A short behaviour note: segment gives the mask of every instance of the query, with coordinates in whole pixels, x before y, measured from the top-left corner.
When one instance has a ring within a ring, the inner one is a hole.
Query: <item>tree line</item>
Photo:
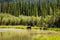
[[[44,2],[40,2],[40,0],[37,1],[37,2],[33,0],[33,2],[29,1],[27,1],[27,2],[23,0],[24,1],[20,1],[16,2],[17,1],[9,2],[11,1],[6,2],[3,0],[0,4],[0,12],[7,13],[11,13],[11,14],[16,16],[19,15],[34,16],[42,16],[40,15],[44,16],[49,15],[53,15],[58,14],[55,12],[59,12],[60,8],[60,1],[58,0],[53,0],[53,2],[48,1],[47,3],[46,0],[42,1]]]
[[[13,2],[8,1],[8,2],[5,2],[5,0],[4,0],[0,3],[0,13],[3,13],[4,14],[5,13],[13,15],[17,17],[21,15],[24,15],[24,16],[35,16],[35,17],[40,17],[41,16],[41,24],[45,24],[43,23],[44,21],[42,20],[48,16],[51,16],[51,21],[50,21],[51,23],[49,23],[49,25],[52,25],[53,24],[53,25],[59,25],[59,22],[60,22],[60,0],[53,0],[53,2],[50,1],[48,0],[48,2],[45,0],[42,3],[41,0],[39,0],[37,2],[33,0],[32,0],[34,2],[23,0],[23,1],[18,1],[18,2],[15,0]],[[46,20],[47,21],[48,19]],[[58,21],[57,21],[58,18]],[[46,22],[45,22],[46,23]],[[48,24],[48,23],[47,23]]]

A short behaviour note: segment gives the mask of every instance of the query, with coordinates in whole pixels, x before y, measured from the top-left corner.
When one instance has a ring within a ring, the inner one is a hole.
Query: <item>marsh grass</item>
[[[40,37],[33,39],[36,40],[60,40],[60,36],[54,35],[55,36],[49,35],[51,36],[46,35],[48,36],[44,35],[43,35],[39,36]]]

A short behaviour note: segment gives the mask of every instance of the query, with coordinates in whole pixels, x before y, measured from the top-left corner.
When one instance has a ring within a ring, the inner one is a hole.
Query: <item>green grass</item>
[[[7,25],[9,26],[5,25],[0,25],[0,28],[16,28],[21,29],[25,29],[29,26],[21,25]],[[33,26],[32,25],[32,29],[39,29],[41,27]]]
[[[60,31],[60,28],[49,28],[49,30]]]
[[[27,27],[28,26],[19,25],[15,26],[17,25],[12,26],[12,25],[5,26],[7,25],[0,25],[0,28],[16,28],[20,29],[18,28],[22,29],[26,29]]]
[[[34,39],[37,40],[60,40],[60,36],[50,36],[42,35],[39,37]]]

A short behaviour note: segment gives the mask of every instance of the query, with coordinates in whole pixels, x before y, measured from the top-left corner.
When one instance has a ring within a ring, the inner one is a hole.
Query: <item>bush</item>
[[[46,27],[47,28],[48,27],[52,27],[52,24],[54,26],[56,24],[53,24],[59,21],[59,18],[58,17],[52,18],[54,16],[50,15],[52,16],[46,16],[45,18],[41,16],[40,17],[30,16],[23,16],[21,15],[17,17],[9,14],[3,13],[5,14],[0,14],[0,25],[22,25],[35,26]],[[56,20],[56,18],[57,18],[57,19]],[[54,20],[55,20],[55,21],[54,22]]]

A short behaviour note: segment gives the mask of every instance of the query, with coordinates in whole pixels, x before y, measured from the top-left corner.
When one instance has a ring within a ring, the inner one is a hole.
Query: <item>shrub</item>
[[[56,24],[53,24],[59,21],[59,17],[57,17],[53,18],[52,14],[50,17],[49,15],[44,18],[45,17],[39,16],[41,17],[29,16],[23,16],[21,15],[17,17],[9,14],[4,13],[6,14],[0,14],[0,25],[22,25],[35,26],[46,27],[47,28],[48,27],[52,27],[52,24],[54,26]]]

